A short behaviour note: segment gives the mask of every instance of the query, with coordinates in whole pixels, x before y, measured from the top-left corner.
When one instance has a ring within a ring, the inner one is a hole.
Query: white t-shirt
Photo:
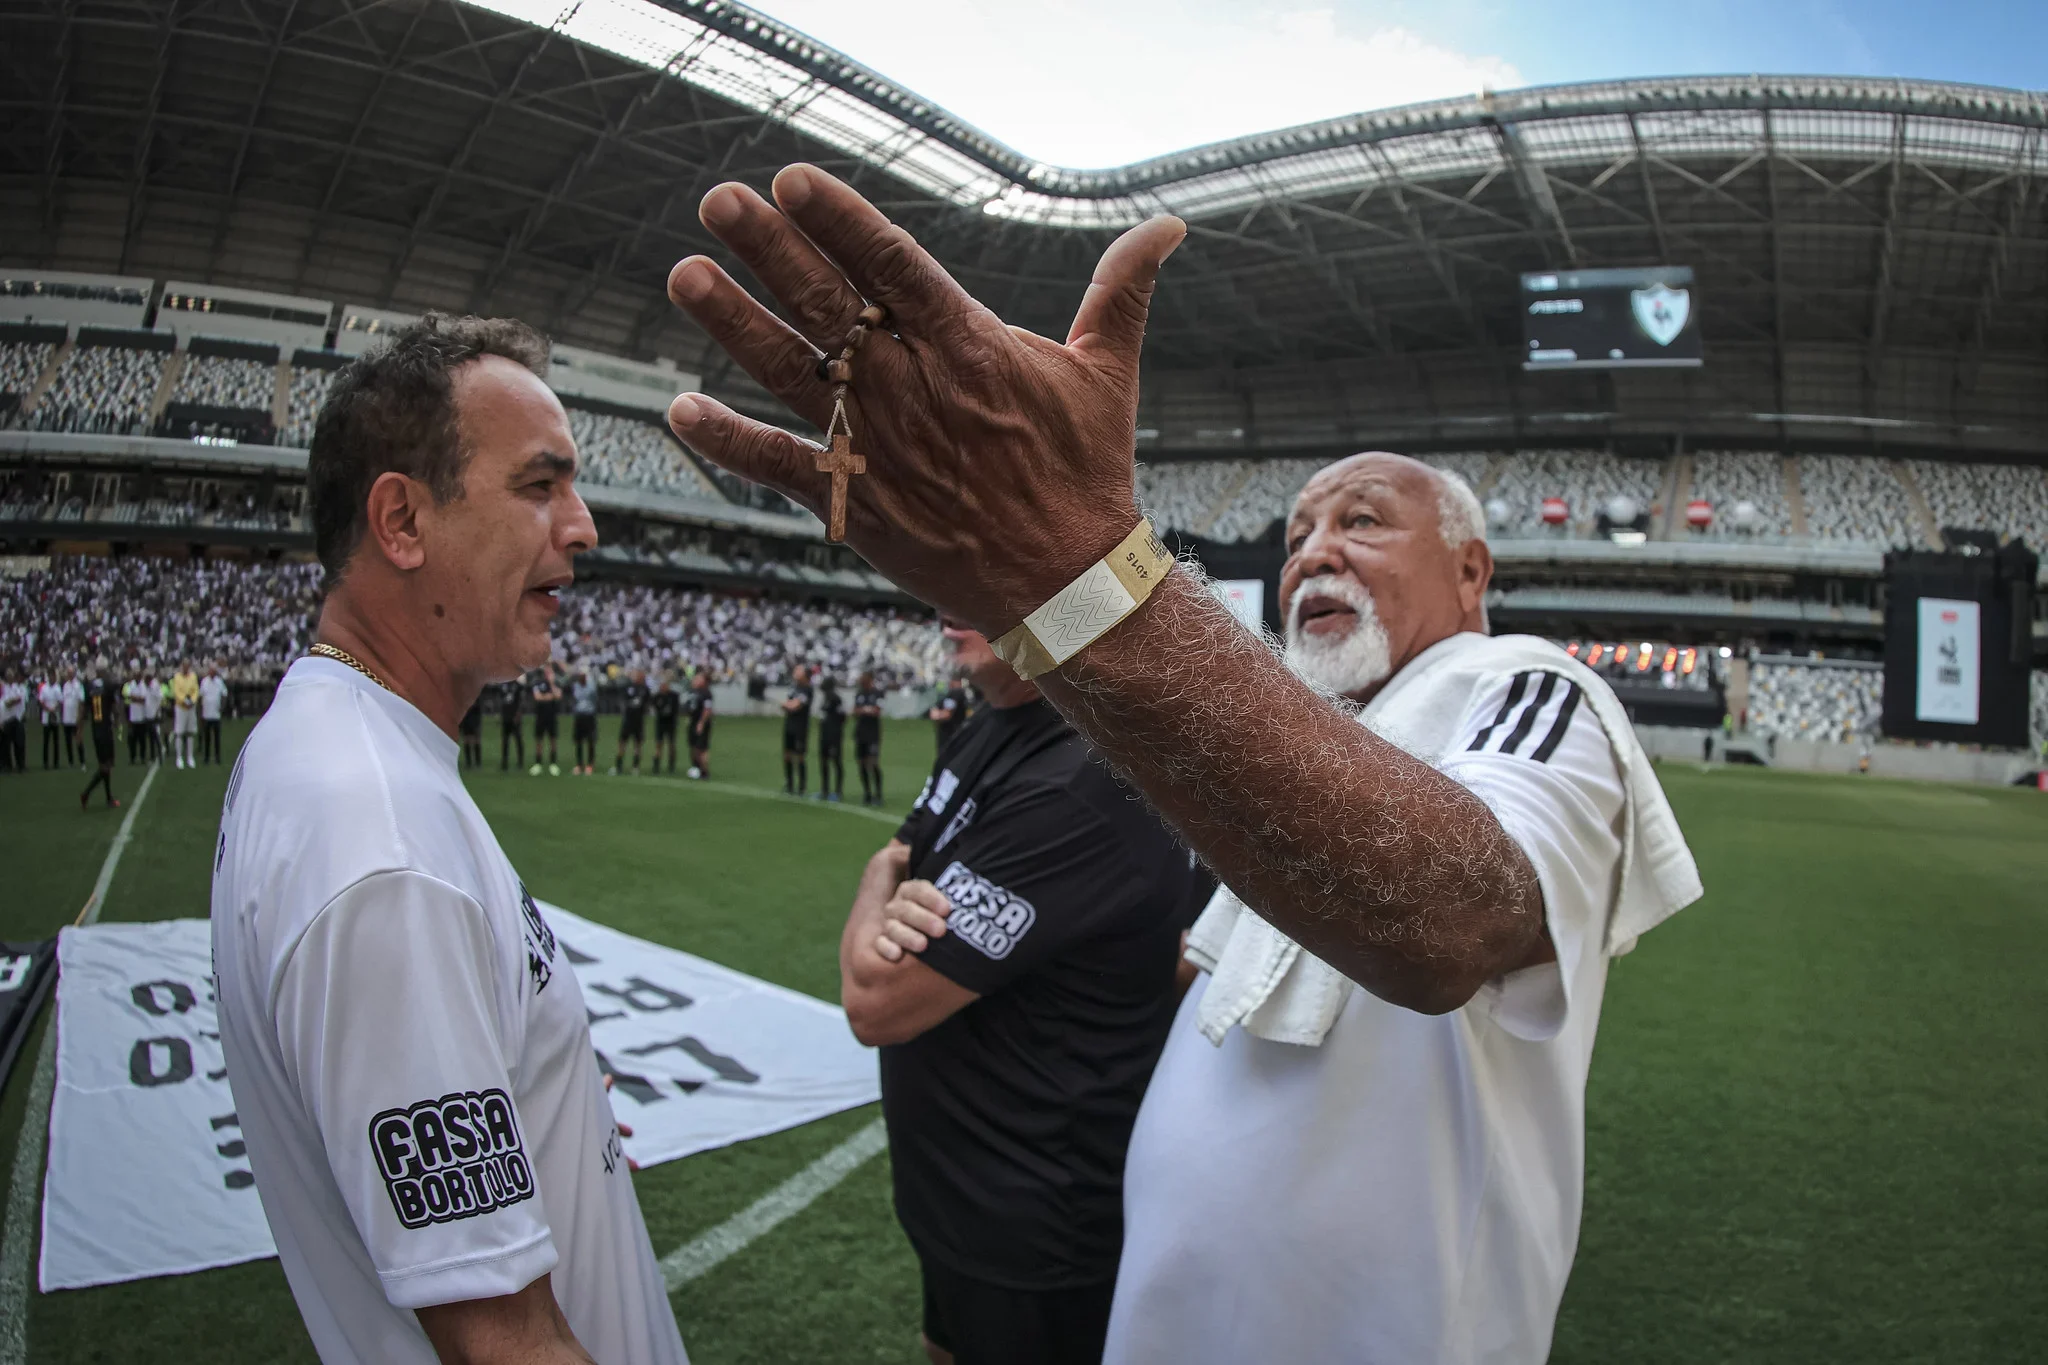
[[[437,1360],[412,1308],[513,1293],[545,1274],[576,1337],[598,1361],[683,1365],[686,1359],[596,1066],[583,997],[569,964],[457,775],[457,745],[411,705],[337,662],[307,657],[294,663],[236,763],[223,813],[211,907],[220,1025],[231,1086],[262,1204],[311,1338],[326,1364],[431,1365]]]
[[[210,721],[221,720],[224,700],[228,689],[224,679],[210,674],[199,681],[199,709],[201,718]]]
[[[1606,982],[1605,923],[1619,877],[1624,787],[1605,732],[1565,678],[1530,674],[1510,706],[1511,676],[1481,692],[1439,768],[1480,795],[1538,871],[1557,960],[1492,981],[1467,1006],[1438,1017],[1408,1011],[1356,989],[1319,1048],[1267,1041],[1233,1027],[1218,1048],[1195,1025],[1206,976],[1185,997],[1136,1123],[1125,1170],[1126,1234],[1105,1360],[1110,1365],[1341,1361],[1365,1365],[1537,1365],[1544,1360],[1579,1233],[1583,1186],[1584,1092]]]
[[[27,698],[27,691],[25,685],[15,682],[0,684],[0,721],[22,721],[25,717]]]
[[[147,702],[144,694],[145,684],[139,681],[132,681],[123,685],[123,692],[126,702],[128,719],[131,724],[139,724],[147,718]]]
[[[60,691],[62,724],[72,726],[78,724],[85,697],[85,689],[82,681],[75,678],[63,683]]]
[[[46,681],[39,686],[36,694],[41,713],[40,721],[44,726],[56,724],[62,705],[63,691],[60,685],[53,681]]]

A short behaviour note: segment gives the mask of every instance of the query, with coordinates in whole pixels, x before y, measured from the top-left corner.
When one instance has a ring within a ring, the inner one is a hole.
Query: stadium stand
[[[1877,665],[1758,657],[1751,665],[1749,679],[1748,729],[1754,733],[1777,738],[1847,743],[1876,736],[1881,712],[1883,672]]]
[[[150,406],[161,383],[170,348],[127,344],[111,339],[121,334],[81,329],[77,344],[59,368],[50,389],[29,415],[29,425],[41,430],[139,435],[147,426]],[[152,335],[136,332],[137,340]]]
[[[0,400],[5,400],[6,409],[11,411],[30,393],[57,350],[57,346],[49,342],[21,341],[0,342]]]
[[[244,358],[216,355],[191,354],[187,356],[173,393],[173,401],[227,408],[268,411],[272,406],[276,377],[275,365]]]
[[[130,556],[121,558],[63,557],[22,577],[0,579],[0,667],[16,665],[32,676],[48,676],[64,666],[82,666],[103,651],[120,666],[131,657],[155,662],[216,658],[238,682],[274,679],[308,644],[319,604],[319,569],[310,563],[226,560],[183,561]],[[557,660],[599,669],[680,665],[711,667],[718,680],[784,679],[796,663],[822,665],[848,678],[872,669],[885,687],[928,686],[946,674],[943,644],[927,613],[839,604],[822,605],[648,585],[580,584],[566,594],[554,628]]]
[[[1691,534],[1720,540],[1740,536],[1784,537],[1793,534],[1792,510],[1784,488],[1781,457],[1773,452],[1699,452],[1694,454],[1690,498],[1709,502],[1714,518],[1704,530],[1692,529]],[[1745,518],[1737,517],[1736,510],[1746,503],[1750,514]]]
[[[302,448],[310,446],[314,427],[321,407],[338,372],[334,369],[304,367],[294,364],[289,384],[287,425],[280,438],[286,446]]]
[[[1818,539],[1858,542],[1897,547],[1918,545],[1922,538],[1912,530],[1909,498],[1887,461],[1869,456],[1803,456],[1799,462],[1799,474],[1809,533]]]
[[[2036,466],[1973,464],[1915,460],[1908,466],[1929,507],[1937,527],[1957,527],[1992,530],[2007,536],[2024,538],[2037,552],[2048,547],[2048,471]]]
[[[1593,534],[1599,513],[1617,496],[1633,500],[1639,512],[1648,512],[1656,502],[1664,473],[1664,465],[1654,460],[1621,458],[1593,450],[1521,452],[1503,463],[1498,478],[1486,494],[1491,521],[1503,505],[1507,514],[1492,527],[1494,534],[1517,539],[1548,534],[1578,538]],[[1553,496],[1565,500],[1568,521],[1560,528],[1548,528],[1543,521],[1542,502]]]
[[[1311,476],[1330,462],[1322,459],[1188,461],[1138,466],[1139,499],[1161,530],[1181,532],[1224,543],[1256,541],[1289,512],[1295,498]],[[1478,492],[1494,457],[1481,451],[1423,455],[1425,462],[1459,475]]]
[[[724,502],[726,497],[702,472],[665,429],[648,420],[572,407],[567,409],[571,432],[577,442],[585,479],[596,483],[644,489],[674,496]]]

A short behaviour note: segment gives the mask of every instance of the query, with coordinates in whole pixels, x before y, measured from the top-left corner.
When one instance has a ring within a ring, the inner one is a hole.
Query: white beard
[[[1384,681],[1392,673],[1390,640],[1369,590],[1351,579],[1306,579],[1297,589],[1287,611],[1284,662],[1298,676],[1314,686],[1346,697]],[[1340,636],[1308,635],[1301,630],[1298,617],[1301,602],[1310,592],[1342,600],[1357,612],[1353,629]]]

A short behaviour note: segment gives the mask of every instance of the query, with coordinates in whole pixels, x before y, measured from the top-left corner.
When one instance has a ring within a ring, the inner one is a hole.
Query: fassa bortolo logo
[[[478,1216],[532,1197],[535,1186],[512,1105],[502,1089],[452,1094],[379,1113],[369,1125],[370,1142],[399,1222],[409,1230]]]

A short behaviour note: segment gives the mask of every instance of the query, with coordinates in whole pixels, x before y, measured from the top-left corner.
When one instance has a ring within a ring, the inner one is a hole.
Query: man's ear
[[[1483,615],[1485,596],[1494,568],[1489,546],[1485,540],[1476,538],[1466,542],[1457,553],[1458,566],[1458,590],[1460,607],[1468,620],[1477,615]]]
[[[397,471],[386,471],[375,480],[367,498],[368,536],[391,565],[402,571],[416,570],[424,564],[426,554],[419,519],[422,503],[430,494],[424,485]]]

